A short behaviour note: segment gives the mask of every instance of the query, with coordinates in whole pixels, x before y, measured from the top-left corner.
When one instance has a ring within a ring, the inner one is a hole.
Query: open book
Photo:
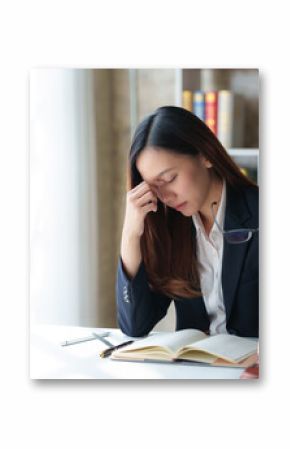
[[[221,334],[210,336],[199,330],[193,329],[186,329],[174,332],[165,332],[153,334],[149,336],[135,341],[129,345],[114,351],[111,356],[111,359],[118,360],[130,360],[141,361],[149,360],[170,361],[185,360],[199,362],[219,366],[228,366],[247,367],[254,363],[257,350],[258,341],[251,339],[228,334]]]

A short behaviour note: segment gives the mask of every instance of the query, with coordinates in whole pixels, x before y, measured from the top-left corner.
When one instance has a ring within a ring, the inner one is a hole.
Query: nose
[[[170,200],[175,196],[174,192],[170,191],[167,186],[160,186],[158,187],[157,188],[156,193],[159,199],[165,204],[170,203]]]

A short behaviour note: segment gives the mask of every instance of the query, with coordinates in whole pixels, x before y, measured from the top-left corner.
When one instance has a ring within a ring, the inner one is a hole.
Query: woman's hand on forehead
[[[140,190],[144,190],[148,189],[152,190],[153,193],[157,195],[158,191],[158,187],[153,186],[153,185],[148,183],[148,182],[143,180],[143,181],[133,188],[132,191]]]

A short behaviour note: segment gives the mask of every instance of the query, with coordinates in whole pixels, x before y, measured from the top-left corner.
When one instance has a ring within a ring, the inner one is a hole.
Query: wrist
[[[124,243],[128,244],[127,243],[133,244],[136,243],[140,243],[140,238],[142,237],[137,234],[136,233],[124,230],[123,232],[121,242],[122,240],[122,244]]]

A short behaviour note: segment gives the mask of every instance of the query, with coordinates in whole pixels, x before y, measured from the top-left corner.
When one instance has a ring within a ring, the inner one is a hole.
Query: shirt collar
[[[226,200],[226,183],[224,178],[223,181],[223,185],[222,189],[221,200],[216,215],[216,219],[222,229],[223,227],[225,214]],[[198,212],[194,214],[193,213],[192,217],[195,227],[197,231],[202,230],[204,231],[204,227],[200,217],[200,214]],[[217,228],[216,223],[213,224],[212,230]]]

